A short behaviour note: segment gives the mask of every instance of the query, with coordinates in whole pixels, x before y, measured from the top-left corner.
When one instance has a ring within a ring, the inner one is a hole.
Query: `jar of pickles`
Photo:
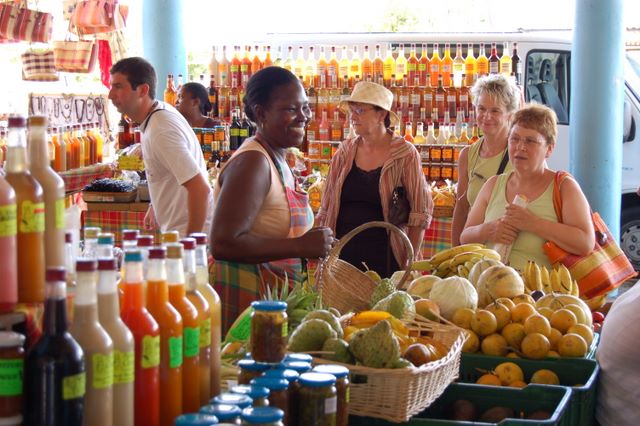
[[[322,373],[311,372],[300,375],[299,381],[300,387],[298,391],[297,419],[300,425],[330,426],[336,425],[337,403],[336,379],[333,375]]]
[[[232,387],[230,391],[235,394],[240,394],[249,396],[253,401],[252,405],[255,407],[262,406],[269,406],[268,398],[270,393],[269,389],[263,386],[253,385],[238,385]]]
[[[238,406],[234,405],[226,404],[209,404],[211,405],[206,405],[200,408],[199,412],[202,414],[207,414],[216,416],[221,423],[226,423],[235,425],[239,425],[242,423],[240,418],[242,410]]]
[[[293,424],[287,420],[290,406],[289,395],[289,382],[284,379],[273,377],[259,377],[251,381],[251,385],[266,387],[269,391],[269,396],[268,398],[270,407],[276,407],[282,410],[284,414],[283,421],[287,424]]]
[[[266,371],[270,369],[270,365],[268,364],[256,362],[255,360],[251,359],[243,359],[238,362],[238,366],[240,370],[238,377],[238,384],[243,385],[248,385],[253,378],[259,377]]]
[[[337,403],[336,426],[348,426],[348,408],[350,391],[349,387],[350,383],[349,378],[349,372],[348,368],[334,364],[323,364],[314,367],[313,372],[324,373],[333,375],[336,379]]]
[[[277,426],[284,426],[283,419],[284,415],[283,411],[275,407],[252,407],[243,410],[241,415],[242,421],[242,425]]]
[[[250,336],[251,347],[250,351],[254,360],[258,362],[277,364],[284,360],[286,353],[288,330],[287,317],[286,310],[287,306],[286,302],[276,301],[256,301],[251,304],[253,310],[251,317],[251,338]]]

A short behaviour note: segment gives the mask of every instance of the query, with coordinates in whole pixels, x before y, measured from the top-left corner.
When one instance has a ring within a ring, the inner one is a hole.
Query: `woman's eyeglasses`
[[[350,105],[349,110],[352,115],[361,115],[366,112],[375,108],[370,107],[357,107],[351,106]]]

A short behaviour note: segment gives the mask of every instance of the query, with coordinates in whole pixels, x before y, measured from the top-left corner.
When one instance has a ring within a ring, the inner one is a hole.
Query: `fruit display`
[[[456,275],[457,276],[467,277],[471,269],[476,262],[485,259],[492,259],[500,261],[500,256],[495,250],[488,248],[483,244],[473,243],[453,247],[439,252],[435,254],[427,260],[417,261],[413,263],[412,268],[417,271],[431,271],[432,274],[442,278]]]
[[[566,266],[559,264],[550,270],[543,266],[538,266],[534,261],[529,261],[522,272],[522,276],[527,292],[540,291],[547,293],[552,293],[569,294],[575,296],[579,296],[579,288],[576,280],[572,278],[570,272]]]

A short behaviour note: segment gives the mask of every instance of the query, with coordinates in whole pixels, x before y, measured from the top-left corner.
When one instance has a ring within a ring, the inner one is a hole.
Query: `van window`
[[[527,54],[525,76],[526,80],[525,93],[525,98],[527,102],[535,102],[547,105],[555,111],[558,119],[558,124],[569,124],[570,80],[570,52],[564,51],[550,51],[532,50]]]

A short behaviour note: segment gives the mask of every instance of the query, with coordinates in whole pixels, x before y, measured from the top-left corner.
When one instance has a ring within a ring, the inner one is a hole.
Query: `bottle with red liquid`
[[[84,354],[80,346],[68,331],[66,296],[66,278],[65,269],[60,267],[46,269],[46,294],[43,323],[43,334],[27,354],[25,364],[25,425],[54,425],[79,426],[83,425],[84,400],[86,381]]]
[[[142,256],[140,250],[131,250],[125,253],[125,262],[123,282],[124,292],[121,313],[122,319],[132,333],[134,338],[135,347],[134,410],[134,425],[139,426],[159,426],[159,385],[160,337],[158,324],[144,306],[143,285]]]

